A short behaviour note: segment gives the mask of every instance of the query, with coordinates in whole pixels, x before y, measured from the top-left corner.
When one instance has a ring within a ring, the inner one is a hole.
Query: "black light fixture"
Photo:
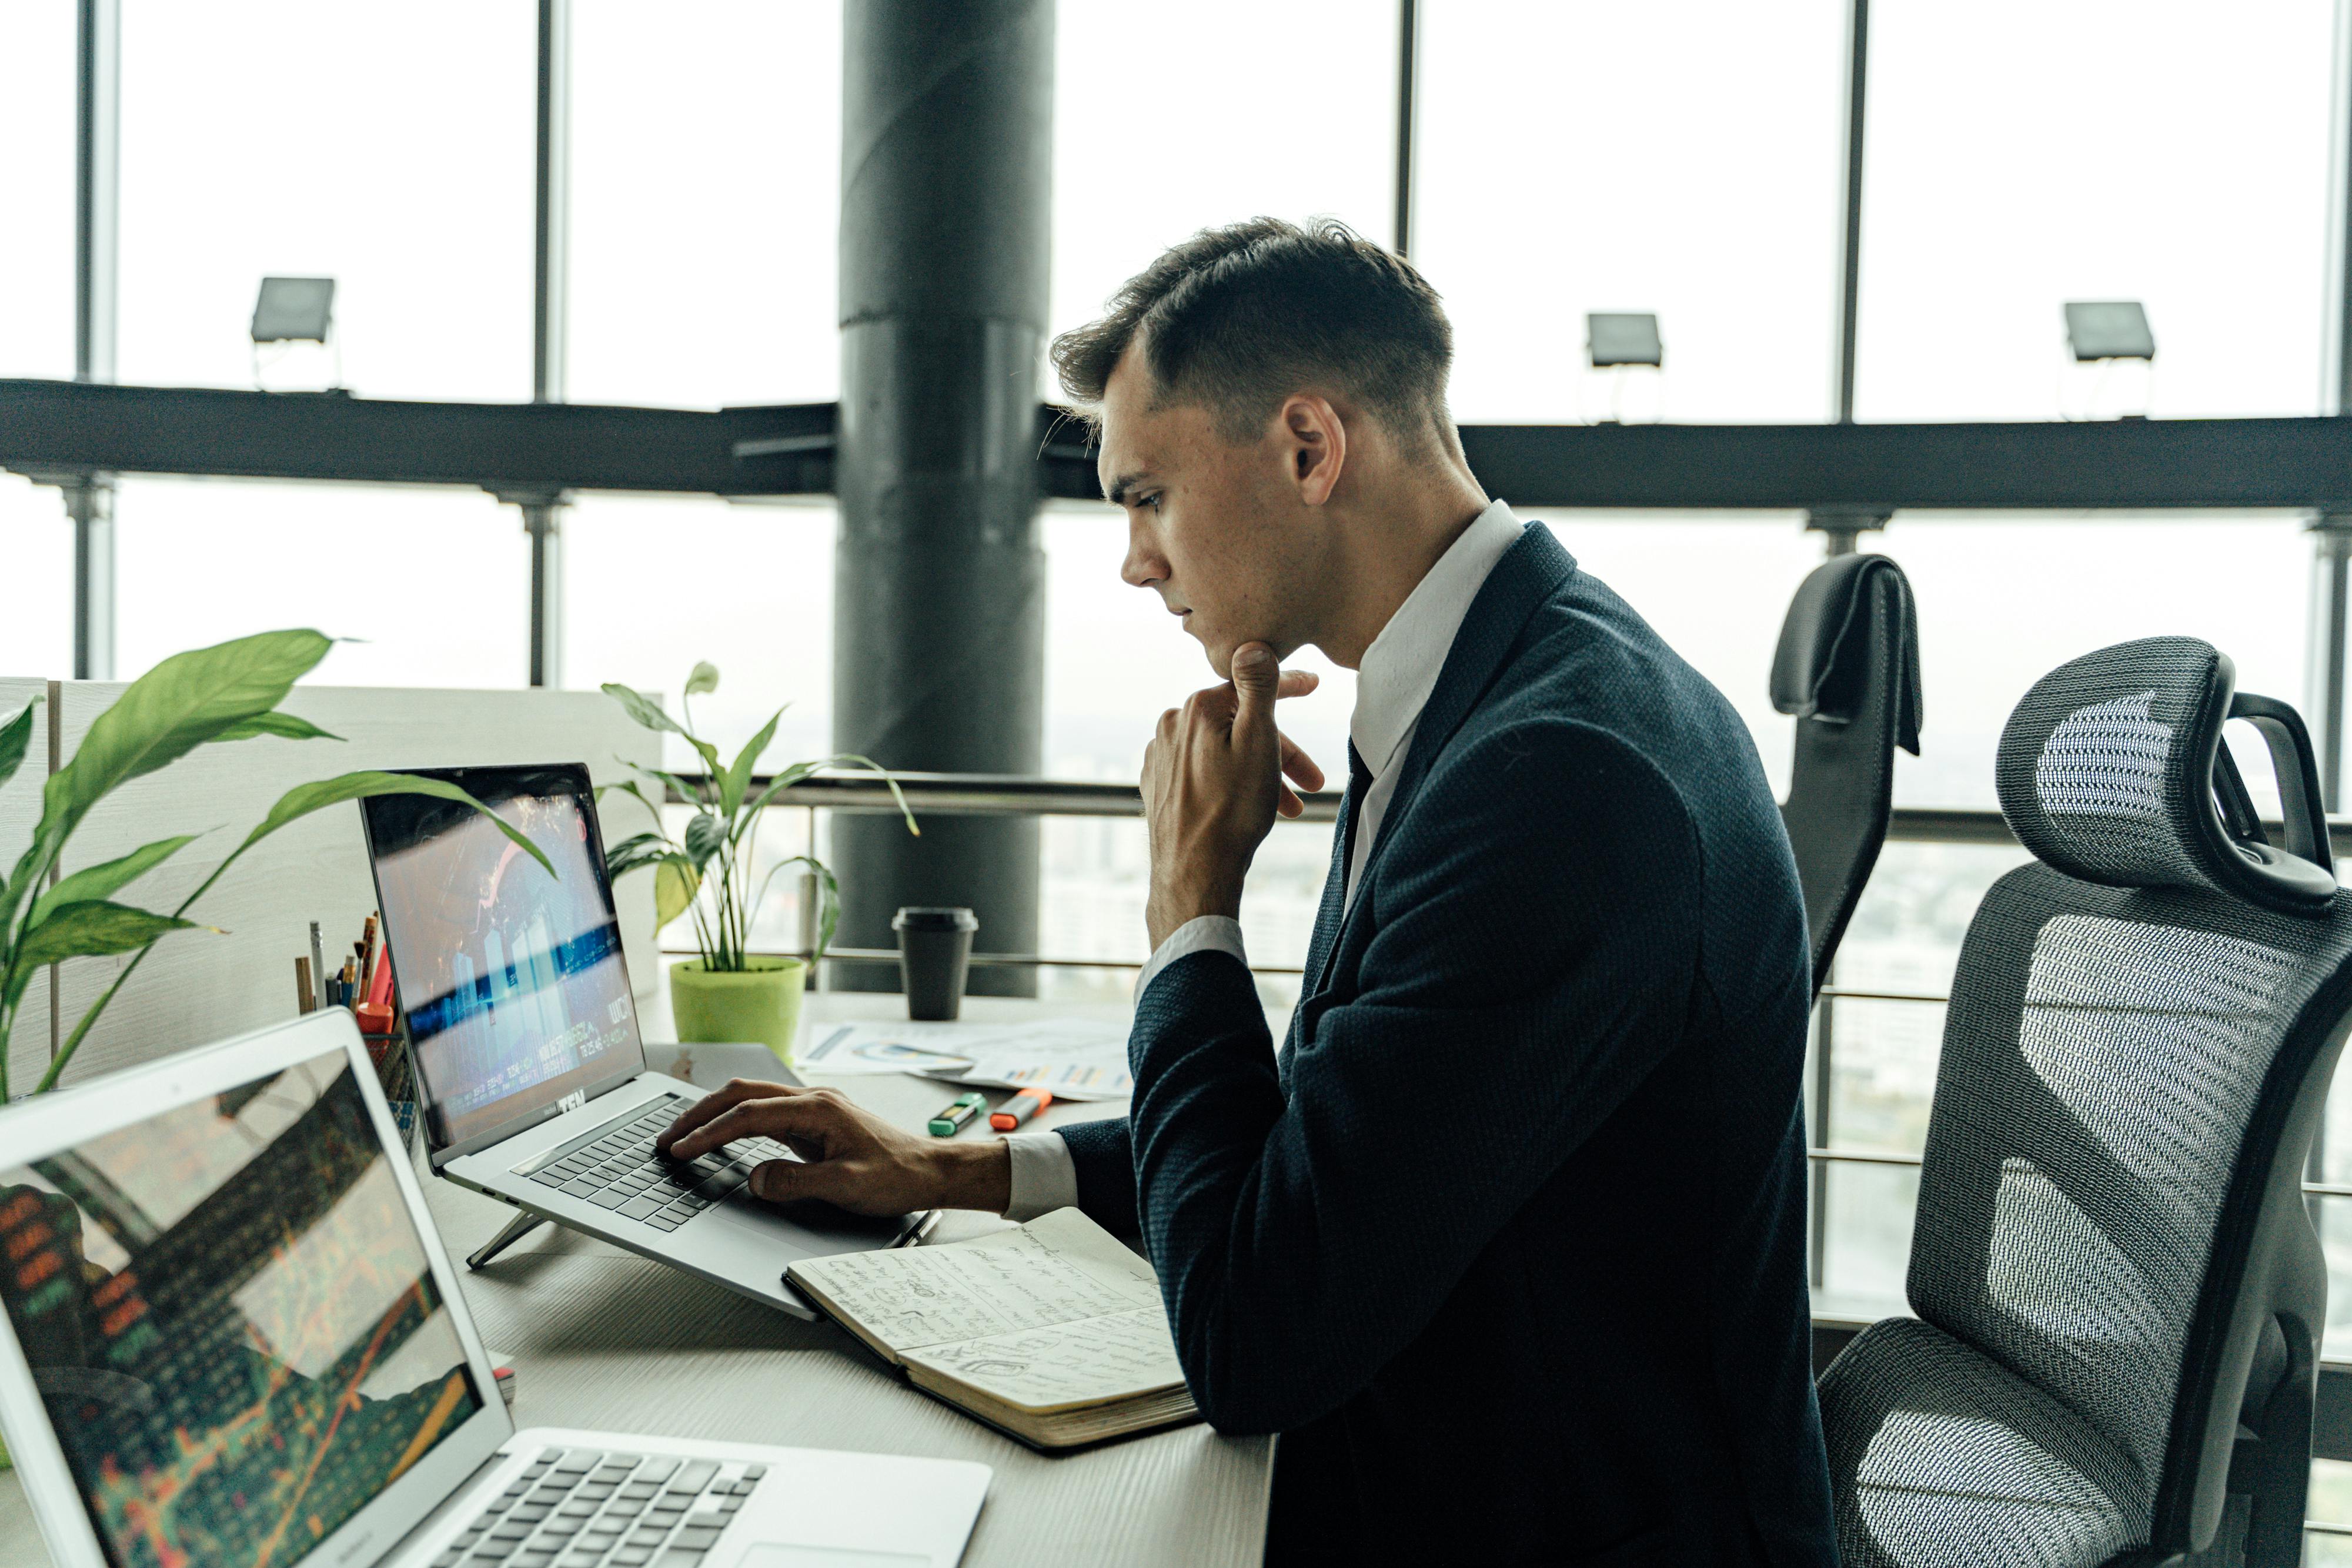
[[[335,282],[332,277],[273,277],[262,278],[251,326],[251,338],[255,344],[297,341],[327,342]]]
[[[1655,313],[1587,313],[1589,361],[1593,369],[1630,366],[1662,368],[1663,350]]]
[[[2067,302],[2063,307],[2069,343],[2077,363],[2116,359],[2152,361],[2156,347],[2144,307],[2139,301],[2109,301],[2105,302]]]

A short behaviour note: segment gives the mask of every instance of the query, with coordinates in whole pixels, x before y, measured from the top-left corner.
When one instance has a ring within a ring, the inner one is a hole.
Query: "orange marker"
[[[1010,1132],[1052,1103],[1052,1093],[1046,1090],[1032,1088],[1023,1090],[1000,1109],[991,1114],[990,1126],[1000,1132]]]

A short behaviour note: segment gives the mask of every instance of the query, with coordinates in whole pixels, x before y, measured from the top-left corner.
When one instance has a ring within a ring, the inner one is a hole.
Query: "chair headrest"
[[[1783,624],[1773,664],[1769,692],[1778,712],[1834,724],[1849,723],[1858,716],[1867,697],[1872,673],[1867,669],[1876,583],[1888,580],[1893,584],[1896,624],[1890,630],[1898,651],[1899,672],[1895,695],[1897,742],[1915,756],[1919,753],[1922,702],[1916,622],[1907,579],[1894,560],[1883,555],[1851,554],[1833,558],[1809,574],[1794,596]]]
[[[2032,686],[2006,724],[1995,774],[2002,813],[2021,842],[2041,861],[2078,880],[2125,887],[2172,886],[2217,891],[2285,913],[2316,913],[2327,907],[2336,891],[2314,750],[2298,714],[2285,703],[2234,691],[2234,667],[2225,654],[2196,638],[2159,636],[2105,648],[2062,665]],[[2250,719],[2264,737],[2277,774],[2285,821],[2285,848],[2269,842],[2221,735],[2232,716]]]

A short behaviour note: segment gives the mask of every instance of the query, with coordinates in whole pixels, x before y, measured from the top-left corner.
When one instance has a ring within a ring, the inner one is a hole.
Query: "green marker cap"
[[[986,1095],[975,1091],[960,1095],[928,1123],[928,1130],[933,1136],[951,1137],[977,1116],[986,1104]]]

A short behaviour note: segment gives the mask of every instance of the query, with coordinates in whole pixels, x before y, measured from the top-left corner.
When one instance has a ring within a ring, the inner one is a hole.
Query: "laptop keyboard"
[[[696,1568],[766,1473],[766,1466],[587,1449],[548,1448],[477,1516],[453,1543],[433,1560],[432,1568]]]
[[[665,1232],[673,1231],[746,1183],[751,1169],[764,1161],[792,1157],[782,1145],[764,1137],[740,1138],[690,1162],[676,1162],[655,1154],[655,1138],[667,1128],[688,1102],[676,1097],[657,1102],[633,1118],[594,1133],[561,1153],[561,1157],[532,1174],[531,1180]]]

